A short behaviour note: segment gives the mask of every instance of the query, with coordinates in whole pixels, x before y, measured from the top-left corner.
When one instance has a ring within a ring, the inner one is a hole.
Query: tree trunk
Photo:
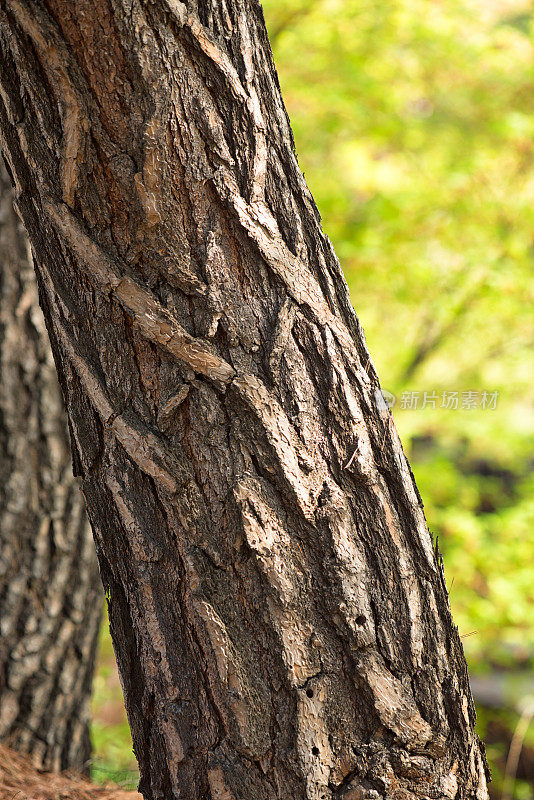
[[[227,800],[486,797],[484,755],[474,731],[475,716],[461,643],[451,618],[441,563],[424,520],[422,506],[348,296],[346,284],[296,160],[259,3],[254,0],[78,0],[3,0],[0,127],[22,214],[35,250],[44,308],[72,424],[76,469],[82,480],[110,605],[111,625],[145,797]]]
[[[44,323],[37,301],[37,290],[26,237],[13,209],[13,195],[7,174],[0,168],[0,640],[0,737],[19,751],[32,754],[35,766],[41,769],[85,768],[90,755],[89,706],[102,599],[94,548],[81,494],[73,478],[65,416]]]

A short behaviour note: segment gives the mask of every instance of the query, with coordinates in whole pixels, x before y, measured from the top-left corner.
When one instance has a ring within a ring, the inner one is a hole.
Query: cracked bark
[[[451,617],[441,563],[425,523],[421,502],[378,382],[338,264],[298,165],[259,4],[252,0],[101,0],[97,2],[0,0],[2,52],[0,126],[20,209],[34,248],[43,305],[72,426],[76,469],[82,478],[110,608],[112,630],[145,798],[231,799],[486,798],[484,752],[474,732],[475,717],[461,643]]]
[[[24,753],[31,753],[36,768],[56,771],[65,768],[85,769],[90,753],[88,722],[92,679],[102,603],[102,596],[94,547],[81,493],[73,478],[65,415],[43,318],[38,305],[37,289],[26,236],[14,211],[11,184],[5,170],[0,166],[0,632],[0,735],[4,742]]]

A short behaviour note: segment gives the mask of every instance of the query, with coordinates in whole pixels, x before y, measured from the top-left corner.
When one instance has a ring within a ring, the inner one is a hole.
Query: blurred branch
[[[506,709],[513,710],[521,715],[524,708],[524,698],[534,697],[534,674],[526,669],[518,671],[512,669],[506,672],[497,670],[483,675],[473,674],[470,678],[471,689],[476,703],[486,708],[493,709]],[[512,649],[508,654],[511,659],[516,659],[516,655]]]
[[[399,379],[401,385],[406,384],[421,366],[446,340],[458,326],[464,314],[476,300],[482,287],[481,281],[470,291],[456,307],[448,321],[436,328],[434,319],[428,317],[422,322],[414,351]]]
[[[273,51],[277,41],[281,35],[298,21],[304,18],[320,5],[321,0],[311,0],[308,4],[295,9],[289,10],[281,16],[280,20],[273,25],[269,26],[269,38]]]
[[[534,715],[534,699],[532,696],[525,699],[523,710],[520,718],[517,724],[510,746],[506,764],[501,800],[511,800],[520,756],[526,734],[531,721]]]

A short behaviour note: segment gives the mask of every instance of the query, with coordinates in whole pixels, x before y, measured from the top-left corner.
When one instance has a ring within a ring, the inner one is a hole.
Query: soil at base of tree
[[[126,791],[116,787],[98,787],[74,773],[66,773],[56,774],[39,771],[33,767],[30,757],[23,756],[8,748],[0,745],[0,800],[11,800],[15,797],[19,800],[141,800],[141,795],[134,791]]]

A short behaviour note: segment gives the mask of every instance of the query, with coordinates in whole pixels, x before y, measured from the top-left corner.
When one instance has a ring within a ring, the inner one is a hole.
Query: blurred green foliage
[[[514,665],[534,666],[534,502],[532,498],[534,416],[529,391],[533,373],[532,272],[534,249],[534,49],[532,4],[515,0],[264,0],[264,9],[283,92],[293,128],[299,160],[345,272],[383,387],[398,397],[393,411],[423,498],[430,528],[440,539],[454,614],[472,670],[504,669]],[[118,768],[131,764],[131,745],[97,724],[95,731],[96,755]],[[499,392],[496,409],[462,409],[462,392]],[[459,409],[440,408],[443,391],[459,392]],[[418,409],[402,409],[403,392],[420,391]],[[437,393],[436,408],[420,408],[424,391]],[[95,708],[106,701],[102,675],[98,679]],[[490,753],[498,754],[506,745],[496,743]],[[528,791],[518,783],[517,798]]]
[[[263,0],[285,102],[290,115],[300,163],[339,256],[383,386],[397,397],[394,414],[423,498],[430,528],[440,538],[456,623],[464,639],[472,669],[534,656],[534,505],[531,499],[534,420],[530,387],[532,381],[534,224],[534,45],[531,4],[497,0]],[[498,393],[496,409],[461,409],[463,392]],[[440,408],[444,391],[458,391],[459,409]],[[403,409],[403,393],[419,392],[418,409]],[[421,408],[425,392],[436,394],[435,407]]]
[[[107,610],[104,610],[99,642],[98,665],[93,686],[91,730],[91,736],[93,748],[93,757],[91,765],[91,776],[93,781],[105,784],[109,782],[119,785],[126,789],[135,789],[138,782],[138,773],[137,764],[133,753],[131,735],[125,712],[123,696],[119,680],[109,629]]]

